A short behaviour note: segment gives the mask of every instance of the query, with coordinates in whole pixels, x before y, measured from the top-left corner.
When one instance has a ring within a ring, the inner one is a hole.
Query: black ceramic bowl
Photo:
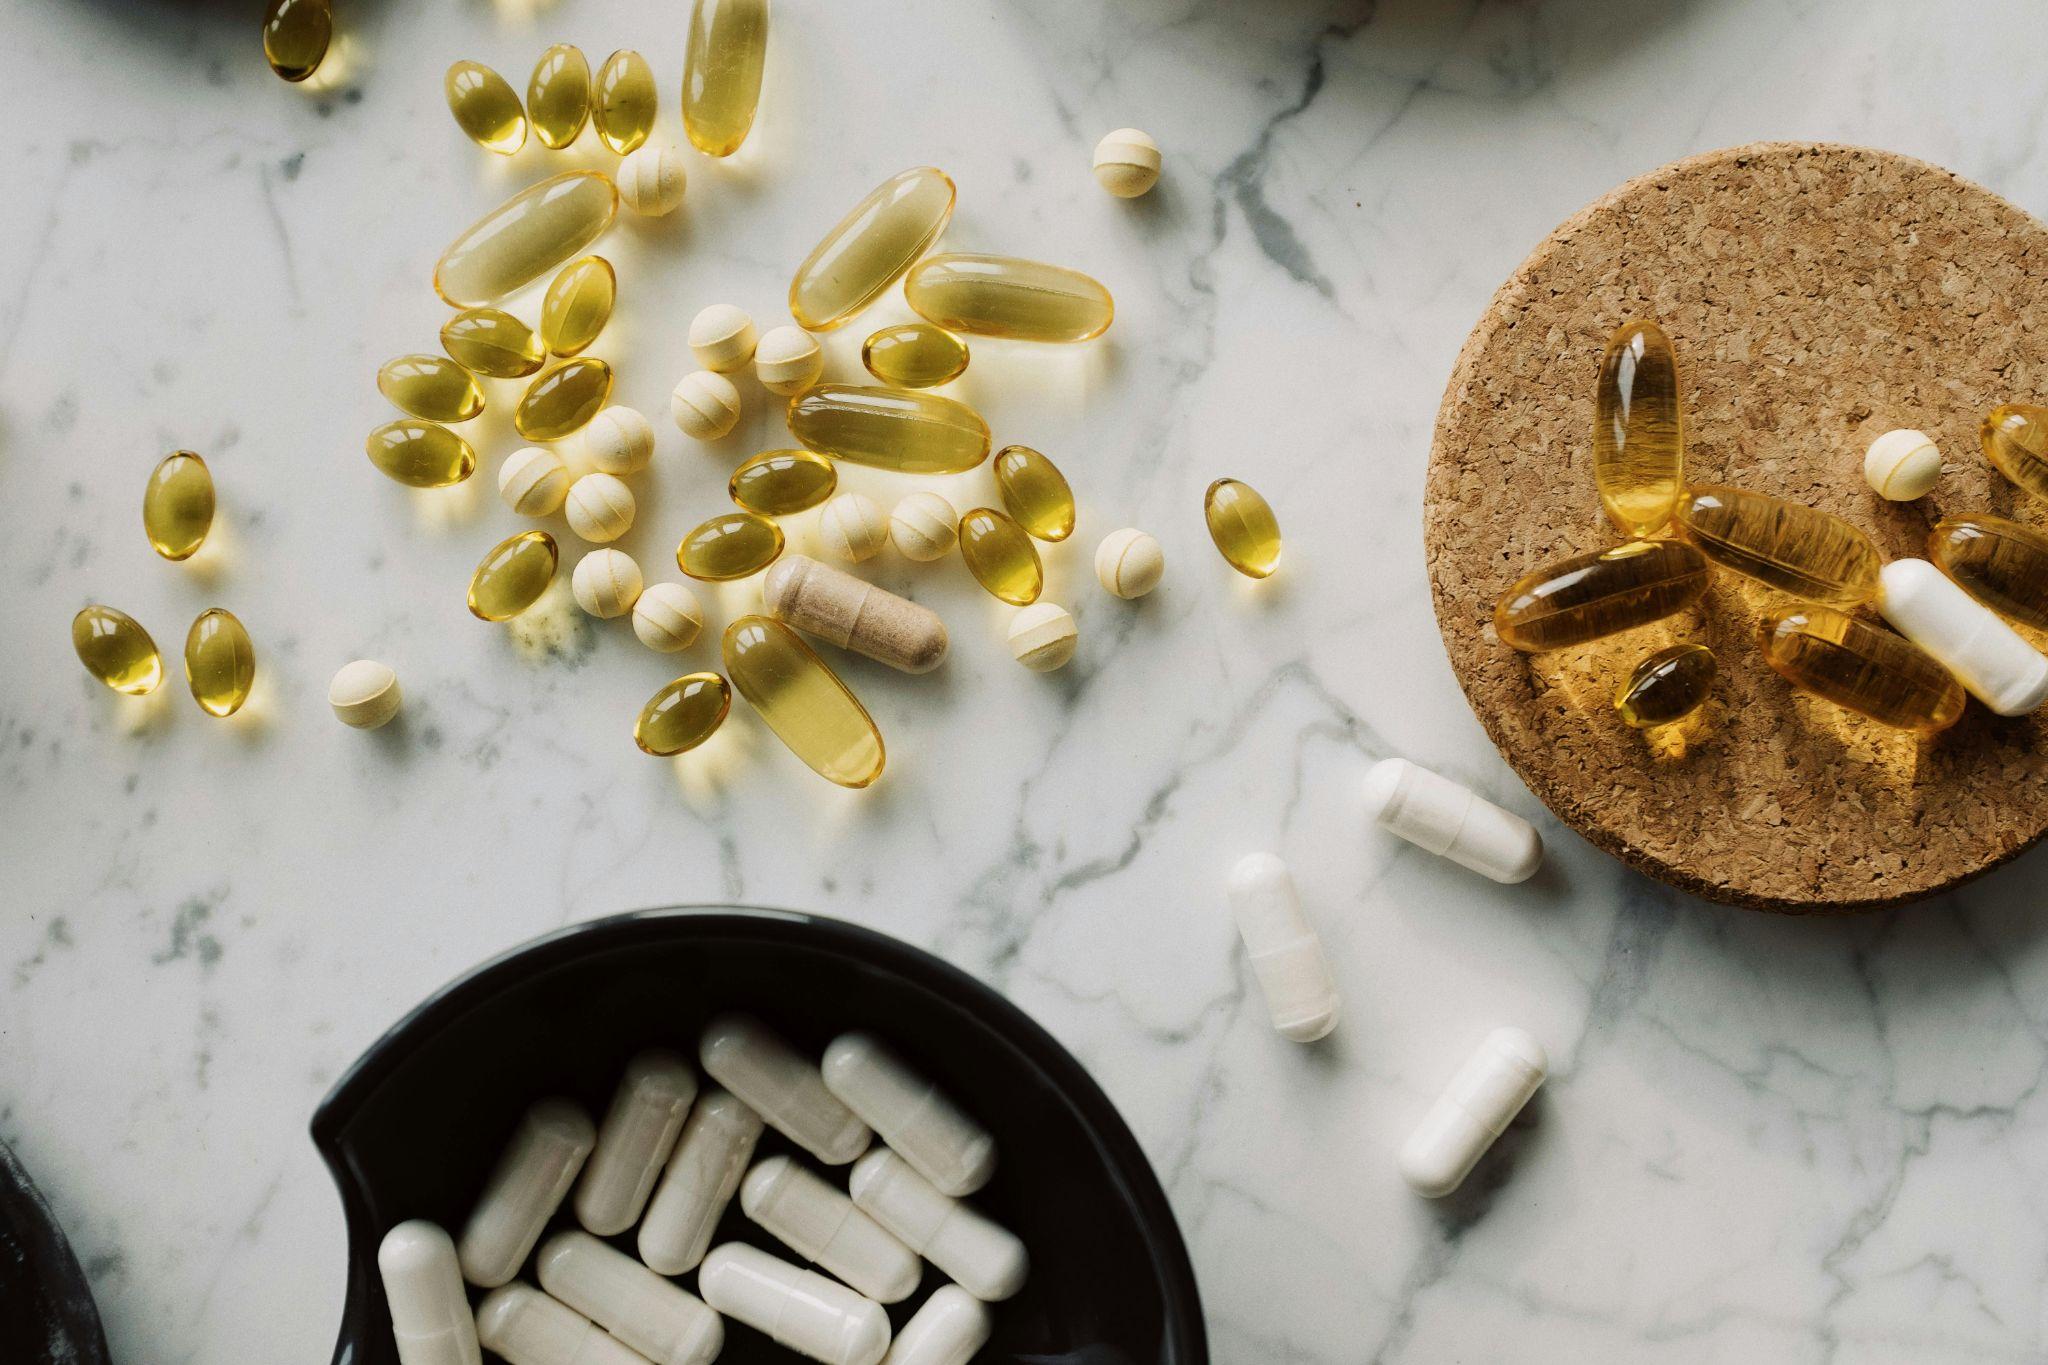
[[[665,1045],[693,1058],[704,1021],[727,1007],[754,1011],[815,1055],[836,1032],[859,1027],[886,1039],[995,1134],[1000,1154],[996,1176],[973,1202],[1020,1235],[1033,1255],[1030,1279],[1018,1296],[993,1308],[994,1335],[982,1359],[1090,1365],[1206,1365],[1209,1357],[1194,1275],[1166,1199],[1132,1134],[1085,1071],[1051,1036],[993,990],[941,960],[899,941],[840,921],[774,910],[710,907],[644,911],[576,925],[539,938],[474,970],[429,998],[369,1049],[331,1091],[313,1117],[312,1134],[340,1189],[350,1246],[348,1285],[334,1365],[398,1365],[374,1254],[385,1230],[405,1218],[430,1218],[457,1232],[518,1116],[532,1101],[554,1092],[577,1098],[600,1117],[628,1057],[645,1046]],[[722,1364],[792,1360],[790,1354],[740,1324],[729,1324]],[[735,1200],[715,1240],[740,1239],[789,1254],[741,1216]],[[942,1278],[929,1268],[917,1295],[890,1310],[898,1327]],[[760,1151],[784,1149],[771,1129]]]
[[[0,1143],[0,1362],[48,1362],[52,1365],[109,1365],[108,1347],[90,1287],[58,1223],[11,1149]]]

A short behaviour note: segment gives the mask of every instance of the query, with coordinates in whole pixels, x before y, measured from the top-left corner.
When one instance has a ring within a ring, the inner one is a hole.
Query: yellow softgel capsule
[[[1622,721],[1633,728],[1649,728],[1674,722],[1695,711],[1709,696],[1717,669],[1716,658],[1708,647],[1688,643],[1657,651],[1639,662],[1617,690],[1613,704]]]
[[[1009,339],[1053,343],[1072,343],[1092,339],[1109,329],[1115,308],[1108,290],[1093,278],[1071,269],[1014,257],[959,253],[932,256],[916,264],[905,281],[905,298],[912,308],[929,321],[949,331]]]
[[[1676,515],[1680,533],[1717,564],[1795,596],[1839,608],[1852,606],[1877,596],[1883,557],[1871,539],[1851,524],[1823,511],[1770,496],[1725,486],[1693,485],[1680,498]]]
[[[788,627],[765,616],[751,615],[736,619],[724,633],[721,652],[733,685],[791,751],[826,779],[845,787],[860,788],[873,784],[886,766],[883,738],[865,708],[817,654]]]
[[[1640,540],[1547,564],[1517,579],[1498,599],[1494,614],[1495,630],[1504,643],[1528,653],[1577,645],[1646,624],[1689,607],[1703,595],[1710,581],[1707,560],[1689,544],[1674,540]]]
[[[1610,338],[1598,373],[1593,444],[1594,475],[1602,503],[1611,521],[1628,537],[1644,537],[1662,527],[1671,517],[1683,490],[1683,430],[1675,354],[1667,336],[1654,322],[1637,320],[1623,324]]]
[[[600,138],[609,149],[622,156],[629,154],[645,142],[654,126],[658,105],[658,94],[651,67],[640,52],[624,48],[609,55],[597,74],[592,120]]]
[[[482,559],[472,577],[467,596],[468,610],[481,620],[496,622],[510,619],[533,605],[551,584],[558,568],[559,554],[555,539],[546,531],[534,530],[518,534],[499,543]]]
[[[555,441],[582,428],[605,406],[614,379],[609,365],[601,359],[582,357],[563,363],[535,378],[520,400],[513,419],[520,434],[530,440]]]
[[[962,516],[958,531],[958,543],[963,559],[980,586],[999,599],[1021,607],[1036,602],[1043,588],[1043,568],[1030,536],[1008,515],[990,508],[975,508]]]
[[[153,691],[162,679],[162,661],[148,632],[133,618],[115,608],[94,603],[77,612],[72,624],[72,638],[76,654],[89,672],[110,689],[128,695],[141,695]]]
[[[1052,462],[1039,451],[1024,445],[1011,445],[996,454],[994,472],[1005,509],[1032,537],[1049,542],[1063,541],[1073,532],[1076,518],[1075,500],[1067,480]]]
[[[485,64],[461,59],[450,65],[444,77],[444,89],[450,112],[463,132],[477,144],[500,155],[511,155],[523,147],[528,137],[528,122],[517,93],[501,75]]]
[[[1942,519],[1928,536],[1928,558],[1975,599],[2013,621],[2048,632],[2048,535],[2008,519],[1983,514]]]
[[[542,276],[577,255],[610,227],[617,213],[618,193],[609,178],[599,171],[571,171],[543,180],[512,196],[457,237],[437,261],[433,286],[442,299],[457,308],[490,303]]]
[[[443,325],[439,334],[446,354],[474,373],[496,378],[524,378],[537,372],[546,360],[546,349],[535,332],[516,316],[497,308],[479,307],[462,310]]]
[[[748,511],[765,516],[790,515],[817,506],[832,496],[837,486],[836,469],[829,460],[809,450],[769,450],[744,461],[729,479],[728,490],[733,502]]]
[[[414,416],[445,423],[469,420],[484,409],[484,394],[466,368],[445,357],[423,354],[408,354],[389,360],[378,370],[377,385],[381,393],[398,408]]]
[[[255,659],[252,642],[242,623],[228,611],[216,607],[203,612],[191,626],[185,646],[185,668],[192,695],[201,708],[217,718],[232,715],[246,702],[255,681]]]
[[[725,157],[737,150],[748,135],[756,114],[768,40],[769,0],[696,0],[688,32],[682,93],[684,126],[690,142],[709,157]]]
[[[548,350],[559,357],[572,357],[588,347],[602,331],[611,316],[616,297],[616,277],[613,267],[602,256],[590,255],[568,264],[549,285],[543,303],[541,338]]]
[[[312,76],[324,58],[331,42],[333,25],[330,0],[271,0],[266,13],[263,29],[263,45],[266,61],[277,75],[288,82],[300,82]]]
[[[825,236],[798,268],[789,289],[790,313],[802,327],[814,331],[833,329],[861,311],[908,270],[941,235],[953,211],[956,193],[953,181],[937,168],[926,166],[903,171],[875,188]]]
[[[686,533],[675,554],[678,567],[690,577],[705,581],[726,581],[748,577],[768,567],[782,552],[785,541],[779,525],[766,517],[750,511],[714,516]]]
[[[157,464],[148,481],[143,502],[143,523],[149,543],[158,554],[168,560],[181,561],[190,557],[203,545],[216,511],[216,493],[210,472],[203,458],[190,450],[173,451]]]
[[[1766,663],[1795,686],[1889,726],[1930,734],[1945,729],[1961,716],[1967,696],[1959,681],[1929,655],[1901,637],[1826,607],[1812,606],[1764,617],[1756,631]]]
[[[556,44],[547,49],[535,66],[528,85],[527,110],[537,137],[550,149],[563,149],[575,140],[591,113],[591,75],[586,56],[573,44]]]
[[[870,386],[829,383],[816,386],[792,399],[787,410],[790,433],[807,449],[850,462],[911,474],[961,473],[979,466],[989,453],[990,439],[988,424],[968,405],[938,395]]]
[[[651,755],[666,757],[686,752],[704,743],[716,731],[729,713],[731,690],[723,676],[707,671],[684,675],[664,685],[646,702],[634,724],[634,739],[640,750]]]
[[[2011,403],[1995,407],[1980,423],[1980,443],[1988,461],[2012,482],[2037,498],[2048,500],[2048,407],[2027,404]]]
[[[867,338],[862,347],[862,361],[867,371],[886,384],[909,388],[935,387],[952,381],[964,373],[969,362],[969,348],[962,339],[932,324],[918,323],[883,327]]]
[[[1276,517],[1267,501],[1247,484],[1226,477],[1211,483],[1204,496],[1205,521],[1214,544],[1228,563],[1239,572],[1255,579],[1267,578],[1276,570],[1282,551],[1282,540]]]
[[[453,485],[470,477],[476,466],[476,453],[464,438],[434,421],[408,418],[384,424],[371,432],[365,444],[369,459],[379,470],[396,481],[417,488],[437,488]]]

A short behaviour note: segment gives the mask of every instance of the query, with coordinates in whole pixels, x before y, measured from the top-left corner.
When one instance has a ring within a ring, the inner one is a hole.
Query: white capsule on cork
[[[570,476],[562,459],[554,451],[541,447],[527,447],[509,454],[500,467],[498,481],[501,498],[510,509],[521,516],[538,517],[549,516],[562,506],[570,485]]]
[[[703,620],[702,609],[693,593],[683,583],[659,582],[645,587],[633,605],[633,629],[640,641],[652,650],[664,653],[679,652],[694,643],[700,633]]]
[[[330,683],[329,702],[338,719],[353,728],[369,730],[381,727],[393,718],[401,707],[402,693],[394,671],[383,663],[372,660],[355,660],[337,671]]]
[[[1894,501],[1910,501],[1926,495],[1938,481],[1941,471],[1941,457],[1932,439],[1922,432],[1910,429],[1896,429],[1880,435],[1867,449],[1863,466],[1865,477],[1871,488],[1881,496]]]
[[[700,365],[706,370],[721,373],[728,373],[744,368],[754,357],[758,339],[754,323],[745,311],[732,304],[713,304],[701,310],[691,322],[688,332],[688,345]]]
[[[1022,1240],[966,1203],[941,1192],[892,1149],[881,1146],[858,1160],[849,1181],[853,1202],[904,1243],[976,1297],[988,1303],[1010,1298],[1022,1287],[1029,1273],[1029,1258]]]
[[[757,1163],[741,1183],[740,1200],[743,1212],[809,1262],[815,1263],[869,1298],[884,1304],[899,1302],[914,1292],[922,1274],[918,1255],[852,1202],[847,1194],[787,1156],[774,1156]]]
[[[1927,560],[1903,559],[1886,564],[1880,572],[1879,611],[1892,626],[1954,674],[1966,689],[1998,715],[2015,716],[2030,713],[2048,700],[2048,659],[1994,612],[1977,601]]]
[[[615,475],[627,475],[640,472],[649,465],[655,446],[655,434],[647,418],[635,409],[621,405],[614,405],[601,410],[578,434],[584,456],[596,470]]]
[[[992,1175],[996,1159],[995,1140],[987,1130],[957,1107],[934,1083],[920,1075],[884,1044],[867,1033],[853,1032],[840,1035],[827,1048],[820,1068],[827,1088],[875,1131],[883,1141],[944,1193],[961,1197],[983,1187]]]
[[[538,1251],[536,1274],[544,1291],[657,1365],[707,1365],[719,1355],[724,1339],[722,1320],[696,1296],[587,1232],[568,1230],[553,1235]]]
[[[844,492],[828,500],[821,510],[818,525],[818,535],[827,552],[847,562],[863,562],[878,555],[889,539],[889,518],[876,501],[858,492]]]
[[[699,1279],[699,1290],[710,1307],[771,1337],[775,1342],[825,1365],[880,1365],[892,1338],[887,1314],[879,1304],[836,1282],[743,1243],[729,1242],[714,1248],[704,1260]]]
[[[1164,561],[1163,552],[1156,538],[1136,528],[1124,528],[1111,533],[1098,545],[1094,562],[1096,574],[1103,587],[1114,596],[1125,599],[1137,599],[1150,593],[1163,577]]]
[[[614,619],[633,610],[642,591],[643,583],[642,574],[637,562],[621,551],[602,547],[583,556],[572,572],[572,593],[579,606],[588,614],[599,619]]]
[[[581,538],[592,543],[606,543],[617,539],[629,530],[635,518],[637,503],[629,487],[617,476],[601,472],[593,472],[576,479],[570,486],[565,503],[565,514],[570,527]]]
[[[458,1242],[459,1259],[465,1279],[482,1288],[495,1288],[511,1281],[535,1246],[545,1226],[568,1193],[594,1144],[595,1130],[587,1113],[572,1101],[558,1097],[541,1100],[527,1110],[490,1176]]]
[[[882,1365],[966,1365],[991,1337],[993,1324],[987,1307],[957,1285],[946,1285],[936,1289],[896,1336]]]
[[[754,357],[756,375],[760,383],[771,392],[784,396],[793,396],[811,387],[822,373],[823,357],[817,342],[809,333],[796,326],[780,326],[759,337]]]
[[[738,1188],[764,1126],[760,1116],[729,1092],[715,1087],[702,1094],[693,1109],[671,1159],[649,1203],[637,1235],[637,1246],[642,1262],[663,1275],[679,1275],[695,1267],[705,1255],[718,1222]]]
[[[818,1067],[755,1017],[731,1012],[708,1022],[700,1043],[700,1063],[708,1074],[760,1115],[765,1122],[828,1165],[847,1165],[865,1151],[872,1137],[870,1129],[826,1088]]]
[[[684,1058],[664,1049],[647,1049],[629,1060],[578,1184],[573,1205],[579,1222],[592,1233],[609,1237],[636,1224],[681,1132],[697,1090],[696,1072]]]
[[[660,141],[650,141],[623,159],[617,168],[616,183],[621,198],[634,213],[650,217],[666,216],[680,206],[686,194],[687,176],[685,163],[679,151],[671,145]]]
[[[1401,1150],[1397,1163],[1405,1181],[1424,1197],[1439,1198],[1454,1192],[1489,1148],[1541,1086],[1547,1074],[1547,1058],[1539,1042],[1520,1028],[1502,1027],[1490,1034],[1454,1077]]]
[[[899,551],[907,558],[917,562],[932,562],[944,557],[956,545],[959,516],[951,503],[937,493],[926,490],[912,493],[897,503],[890,515],[890,534]]]
[[[1341,1007],[1335,978],[1313,924],[1303,910],[1293,879],[1284,862],[1270,853],[1254,853],[1241,858],[1231,873],[1228,890],[1232,913],[1275,1029],[1289,1039],[1306,1043],[1324,1037],[1335,1028]]]
[[[676,425],[686,435],[701,442],[724,438],[738,422],[742,409],[739,391],[725,375],[701,369],[684,376],[671,393],[671,415]]]
[[[647,1359],[582,1315],[552,1297],[522,1282],[495,1289],[476,1308],[476,1325],[481,1345],[511,1365],[649,1365]]]
[[[423,1220],[412,1220],[394,1226],[380,1242],[378,1261],[400,1365],[479,1365],[480,1353],[475,1323],[465,1291],[454,1242],[441,1227]]]
[[[1533,875],[1542,862],[1542,839],[1532,824],[1484,799],[1462,785],[1402,758],[1388,758],[1377,763],[1368,773],[1364,786],[1367,815],[1399,837],[1501,883],[1518,883]]]

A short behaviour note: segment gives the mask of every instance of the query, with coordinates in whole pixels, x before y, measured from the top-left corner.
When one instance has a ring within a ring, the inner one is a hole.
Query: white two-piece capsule
[[[401,1365],[480,1365],[479,1343],[453,1240],[438,1224],[413,1219],[393,1227],[379,1244],[378,1263]]]
[[[775,1342],[828,1365],[878,1365],[889,1348],[891,1336],[887,1314],[879,1304],[822,1275],[795,1266],[744,1243],[724,1243],[705,1257],[699,1278],[700,1293],[712,1308],[770,1336]]]
[[[634,1056],[628,1063],[575,1192],[574,1207],[579,1222],[592,1233],[607,1237],[630,1228],[638,1219],[684,1125],[697,1089],[696,1073],[685,1059],[665,1049],[649,1049]]]
[[[828,1165],[844,1165],[865,1151],[871,1138],[869,1127],[827,1090],[818,1067],[801,1055],[759,1020],[744,1014],[724,1014],[710,1021],[700,1043],[700,1060],[706,1072],[757,1112],[770,1125]]]
[[[1023,1286],[1029,1270],[1029,1257],[1021,1240],[967,1204],[951,1198],[935,1188],[893,1150],[879,1147],[857,1161],[849,1181],[854,1204],[978,1299],[993,1302],[1011,1297]]]
[[[1364,787],[1368,816],[1405,840],[1504,884],[1523,881],[1535,873],[1542,860],[1542,840],[1532,824],[1484,799],[1462,785],[1402,758],[1389,758],[1376,763],[1366,777]]]
[[[840,1035],[825,1050],[821,1070],[827,1088],[879,1135],[881,1139],[944,1193],[955,1196],[970,1194],[987,1183],[995,1167],[996,1151],[993,1136],[874,1037],[858,1032]]]
[[[698,1298],[635,1260],[585,1232],[570,1229],[556,1234],[542,1244],[537,1260],[537,1276],[543,1290],[658,1365],[706,1365],[718,1356],[724,1337],[721,1319]]]
[[[1399,1153],[1399,1167],[1404,1180],[1419,1193],[1432,1199],[1452,1194],[1542,1084],[1547,1073],[1547,1057],[1537,1040],[1520,1028],[1505,1027],[1494,1030],[1460,1069]]]
[[[569,1307],[529,1285],[514,1282],[494,1290],[476,1308],[476,1328],[482,1346],[513,1365],[649,1365],[648,1359]]]
[[[1229,898],[1233,916],[1265,999],[1274,1028],[1289,1039],[1306,1042],[1325,1037],[1336,1025],[1340,1010],[1340,999],[1333,974],[1314,926],[1303,911],[1292,876],[1282,860],[1268,853],[1253,853],[1239,860],[1229,880]]]
[[[883,1365],[966,1365],[992,1334],[992,1322],[987,1307],[956,1284],[939,1287],[896,1336]]]
[[[848,1195],[788,1157],[775,1156],[758,1163],[742,1182],[740,1197],[743,1212],[809,1262],[817,1264],[868,1297],[884,1304],[900,1301],[914,1292],[923,1271],[917,1254],[851,1201]]]
[[[511,1281],[538,1241],[545,1226],[568,1193],[594,1144],[595,1129],[586,1111],[570,1100],[552,1096],[529,1107],[485,1186],[459,1240],[459,1259],[465,1279],[482,1288],[495,1288]]]
[[[1967,690],[2000,716],[2026,715],[2048,701],[2048,658],[1927,560],[1903,559],[1887,563],[1880,572],[1879,610],[1893,627],[1947,668]]]
[[[637,1237],[639,1256],[651,1268],[664,1275],[680,1275],[697,1265],[708,1249],[715,1227],[736,1192],[765,1124],[758,1114],[726,1090],[714,1088],[705,1092],[695,1105],[671,1159],[649,1203]]]

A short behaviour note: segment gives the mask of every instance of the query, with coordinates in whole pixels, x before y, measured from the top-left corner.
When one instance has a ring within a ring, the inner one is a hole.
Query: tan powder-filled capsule
[[[612,225],[618,207],[618,192],[604,173],[590,170],[568,172],[531,185],[476,222],[448,247],[436,265],[433,282],[436,292],[449,304],[460,307],[492,303],[573,258]]]
[[[791,555],[771,568],[763,583],[764,604],[771,615],[799,629],[907,673],[927,673],[944,661],[949,641],[943,622],[929,609],[844,572],[804,556]]]
[[[952,180],[936,167],[916,167],[896,175],[874,189],[828,233],[795,272],[789,291],[790,312],[800,325],[812,331],[830,330],[862,311],[908,270],[940,236],[951,216],[957,194]]]

